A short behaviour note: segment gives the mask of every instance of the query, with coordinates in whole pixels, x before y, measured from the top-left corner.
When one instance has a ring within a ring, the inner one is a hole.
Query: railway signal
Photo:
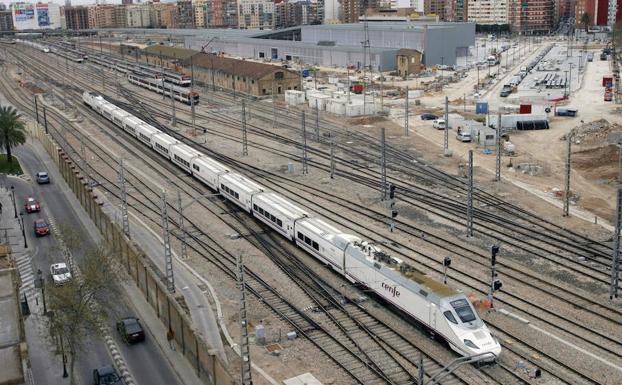
[[[500,245],[493,245],[491,248],[491,280],[489,296],[490,303],[491,309],[493,306],[494,292],[500,290],[502,286],[502,282],[497,278],[496,267],[496,258],[498,253],[500,249]]]
[[[451,263],[451,257],[447,256],[445,256],[443,262],[443,283],[446,284],[447,284],[447,269],[450,267]]]
[[[395,207],[395,196],[396,186],[390,183],[389,188],[389,197],[390,219],[390,231],[393,232],[395,227],[395,223],[394,218],[398,217],[398,212]]]

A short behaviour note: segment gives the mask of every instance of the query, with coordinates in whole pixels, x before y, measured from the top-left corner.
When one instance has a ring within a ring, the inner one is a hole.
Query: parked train
[[[52,47],[51,52],[61,57],[77,63],[83,63],[84,59],[83,56],[70,52],[67,50],[59,49],[61,48]]]
[[[463,356],[491,353],[496,357],[501,353],[500,344],[477,314],[464,294],[417,271],[410,265],[385,253],[372,243],[335,227],[320,217],[301,208],[284,198],[200,152],[139,119],[94,93],[83,92],[83,102],[95,111],[212,189],[220,193],[224,198],[237,205],[313,256],[327,265],[353,283],[363,285],[419,322],[447,341],[452,350]]]
[[[35,42],[30,40],[16,39],[15,40],[17,43],[25,45],[41,51],[45,53],[49,53],[50,52],[50,48],[48,46],[41,44]]]
[[[127,76],[129,82],[142,87],[169,97],[173,97],[177,100],[190,105],[197,105],[199,102],[199,94],[186,87],[181,87],[165,83],[161,78],[149,77],[139,74],[129,73]]]

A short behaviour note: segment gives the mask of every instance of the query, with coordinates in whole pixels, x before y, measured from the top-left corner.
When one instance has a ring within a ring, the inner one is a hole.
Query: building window
[[[274,76],[275,80],[283,80],[284,78],[284,72],[280,71],[276,72],[275,72]]]
[[[259,58],[265,58],[265,53],[263,52],[259,52]]]

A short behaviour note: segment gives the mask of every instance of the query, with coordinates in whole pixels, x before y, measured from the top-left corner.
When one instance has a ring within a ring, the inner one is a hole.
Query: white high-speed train
[[[352,283],[364,285],[375,292],[379,296],[430,329],[437,335],[445,339],[452,349],[462,356],[491,353],[496,357],[501,353],[500,344],[475,311],[470,302],[464,294],[417,271],[410,265],[385,253],[375,245],[355,235],[345,233],[320,217],[301,208],[278,194],[235,172],[208,156],[164,133],[94,93],[83,92],[83,102],[101,115],[163,156],[273,229],[319,260],[325,263]]]
[[[41,51],[45,53],[49,53],[50,52],[50,48],[49,47],[42,44],[37,43],[33,41],[20,39],[14,39],[17,43],[25,45]]]

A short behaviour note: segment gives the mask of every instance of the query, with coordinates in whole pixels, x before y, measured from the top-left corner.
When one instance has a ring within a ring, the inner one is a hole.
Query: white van
[[[435,119],[433,122],[433,127],[439,129],[445,129],[445,124],[446,124],[444,119]]]

